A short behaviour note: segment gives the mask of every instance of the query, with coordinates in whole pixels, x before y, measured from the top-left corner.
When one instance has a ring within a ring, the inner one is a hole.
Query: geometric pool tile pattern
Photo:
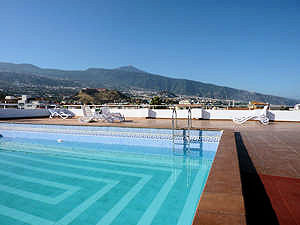
[[[55,147],[74,150],[74,143],[52,143],[40,139],[35,142],[31,140],[30,144],[14,138],[1,138],[0,143],[0,225],[26,224],[57,225],[75,224],[79,225],[88,224],[105,225],[114,224],[118,225],[131,224],[145,225],[150,224],[191,224],[199,198],[206,181],[213,158],[211,153],[201,150],[201,157],[192,157],[182,154],[158,156],[149,154],[143,157],[123,152],[108,154],[108,152],[103,153],[105,157],[101,157],[101,151],[97,158],[84,158],[50,151]],[[39,152],[32,151],[35,145],[39,146],[44,145],[49,151]],[[22,144],[22,151],[18,150]]]

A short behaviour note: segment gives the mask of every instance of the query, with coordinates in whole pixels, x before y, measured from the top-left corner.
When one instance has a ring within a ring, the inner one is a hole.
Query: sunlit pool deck
[[[203,193],[199,202],[196,214],[194,218],[193,225],[200,224],[204,225],[217,224],[227,225],[244,224],[281,224],[296,225],[300,223],[300,123],[278,122],[273,122],[266,126],[261,125],[251,120],[243,125],[236,125],[229,121],[194,120],[192,125],[194,129],[223,130],[223,134]],[[82,124],[76,119],[69,119],[65,120],[42,118],[40,119],[24,119],[1,121],[0,122],[40,124],[73,125],[141,127],[150,128],[171,128],[171,121],[166,119],[134,119],[120,123],[96,123]],[[179,124],[180,127],[185,127],[186,122],[180,119]]]

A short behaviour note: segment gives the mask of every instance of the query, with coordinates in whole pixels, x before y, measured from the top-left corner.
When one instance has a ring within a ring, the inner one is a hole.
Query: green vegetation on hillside
[[[0,91],[0,101],[3,101],[5,98],[6,94],[4,92]]]
[[[150,102],[150,105],[161,105],[163,103],[163,99],[158,96],[156,96],[152,98]]]
[[[97,104],[114,103],[125,102],[130,101],[130,98],[116,90],[100,89],[83,89],[74,97],[77,99],[82,103],[85,104]]]

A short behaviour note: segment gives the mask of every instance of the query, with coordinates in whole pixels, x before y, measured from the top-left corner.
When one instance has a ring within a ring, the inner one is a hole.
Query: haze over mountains
[[[21,85],[47,87],[51,87],[59,86],[81,88],[85,87],[96,88],[102,88],[115,89],[125,91],[130,88],[142,90],[165,91],[171,92],[178,95],[190,95],[204,97],[209,97],[223,99],[232,99],[244,101],[248,101],[253,100],[267,102],[274,104],[285,105],[293,105],[299,103],[299,101],[292,99],[242,90],[195,81],[184,79],[177,79],[145,72],[132,66],[121,67],[114,69],[90,68],[86,70],[73,70],[45,69],[29,64],[0,63],[0,88],[3,89],[17,87]]]

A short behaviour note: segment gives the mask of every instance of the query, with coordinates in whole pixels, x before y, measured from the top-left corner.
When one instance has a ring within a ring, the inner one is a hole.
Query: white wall
[[[168,109],[151,109],[150,112],[150,117],[157,118],[172,118],[172,110]],[[198,119],[202,118],[203,110],[199,108],[195,109],[192,109],[192,118],[194,119]],[[176,110],[177,112],[177,118],[187,118],[188,116],[188,110]]]
[[[126,117],[140,117],[144,118],[149,117],[149,109],[145,108],[137,109],[121,109],[113,108],[109,110],[113,113],[120,113]],[[69,110],[75,114],[77,116],[83,116],[83,114],[82,109],[75,109],[71,108],[67,110]],[[94,111],[94,109],[90,109],[93,111]]]
[[[198,108],[192,109],[192,119],[198,119],[203,118],[201,119],[231,120],[235,117],[239,117],[253,113],[253,110],[204,110]],[[118,112],[127,117],[137,117],[144,118],[148,117],[157,118],[172,118],[172,110],[166,109],[150,109],[146,108],[136,109],[122,109],[112,108],[110,112]],[[300,121],[300,111],[287,111],[275,110],[271,110],[267,112],[270,120],[281,121]],[[177,110],[177,118],[187,118],[188,114],[188,110]],[[82,116],[82,109],[68,109],[71,111],[77,116]]]
[[[277,121],[300,121],[300,111],[287,111],[275,110],[271,110],[270,113],[271,114],[269,118],[272,120]]]
[[[230,120],[234,118],[235,117],[239,117],[251,114],[255,110],[209,110],[205,110],[203,114],[204,114],[204,119],[221,119]],[[290,111],[274,110],[270,110],[267,114],[270,120],[279,121],[300,121],[300,111]]]
[[[80,109],[68,108],[68,110],[72,112],[77,116],[83,116],[83,113],[82,109]]]
[[[203,119],[220,119],[231,120],[235,117],[240,117],[246,115],[250,114],[248,113],[253,113],[253,111],[250,112],[249,110],[205,110],[204,116]]]
[[[149,117],[149,110],[148,108],[134,109],[119,109],[113,108],[109,110],[113,113],[114,113],[118,112],[122,114],[125,118],[128,117],[139,117],[144,118]]]
[[[24,118],[32,118],[45,117],[49,117],[50,115],[49,111],[46,109],[20,109],[9,108],[5,109],[0,109],[0,119],[5,119]]]

